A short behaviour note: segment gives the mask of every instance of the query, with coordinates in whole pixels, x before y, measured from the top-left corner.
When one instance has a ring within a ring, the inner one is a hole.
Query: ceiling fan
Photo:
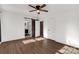
[[[35,5],[37,6],[27,5],[29,6],[35,9],[35,10],[28,11],[31,12],[36,11],[39,15],[40,13],[40,11],[47,12],[49,11],[41,8],[47,7],[46,6],[46,4],[41,4],[43,5]]]

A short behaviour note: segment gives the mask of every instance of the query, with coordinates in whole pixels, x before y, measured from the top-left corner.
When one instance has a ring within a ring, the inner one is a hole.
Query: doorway
[[[43,21],[40,21],[36,23],[35,19],[31,18],[31,19],[28,20],[30,21],[25,21],[25,37],[29,37],[28,36],[36,38],[34,37],[40,37],[38,36],[43,37]],[[38,29],[39,27],[39,31]],[[36,27],[36,25],[37,25],[37,26]]]
[[[35,21],[36,20],[32,19],[32,37],[35,37]]]
[[[31,18],[25,20],[25,25],[24,23],[25,27],[25,35],[26,39],[28,37],[35,37],[35,19]]]
[[[25,25],[24,23],[25,27],[25,37],[26,37],[30,36],[29,31],[29,21],[25,21]]]
[[[43,37],[43,21],[40,21],[40,36]]]

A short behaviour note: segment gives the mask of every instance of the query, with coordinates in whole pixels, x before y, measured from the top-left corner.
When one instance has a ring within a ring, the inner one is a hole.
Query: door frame
[[[35,19],[31,19],[32,21],[32,37],[35,37]]]
[[[44,25],[44,22],[42,21],[40,21],[40,37],[43,37],[43,33],[44,33],[43,31],[44,27],[43,29]]]

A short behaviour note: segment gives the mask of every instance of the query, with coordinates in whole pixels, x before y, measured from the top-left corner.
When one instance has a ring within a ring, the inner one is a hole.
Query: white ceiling
[[[47,6],[43,9],[47,9],[48,11],[48,13],[44,12],[40,12],[42,13],[38,16],[45,18],[45,16],[47,20],[47,17],[54,17],[61,14],[61,13],[65,13],[69,10],[75,12],[79,10],[79,4],[71,4],[67,5],[69,4],[63,4],[65,5],[61,4],[60,5],[58,4],[47,4]],[[1,4],[0,7],[0,9],[2,12],[5,11],[13,12],[25,14],[28,18],[29,16],[32,17],[37,17],[37,13],[35,12],[29,12],[29,11],[34,9],[30,7],[26,4]],[[31,4],[34,5],[36,4]],[[42,15],[43,15],[43,16],[42,17]]]
[[[24,13],[26,11],[27,13],[29,9],[28,5],[20,4],[2,4],[1,7],[3,10],[4,11],[10,11],[15,12]]]
[[[2,9],[2,11],[9,11],[13,12],[26,13],[30,13],[29,11],[34,9],[30,7],[26,4],[3,4],[1,5],[0,6]],[[31,15],[33,13],[37,13],[35,12],[31,12]],[[32,5],[34,5],[33,3]],[[45,8],[46,8],[46,7],[45,6]]]
[[[0,10],[3,11],[11,11],[15,12],[24,13],[26,12],[27,13],[36,13],[34,12],[28,12],[29,11],[34,9],[30,7],[26,4],[1,4],[0,6]],[[64,9],[65,10],[66,10],[71,7],[71,10],[77,8],[79,8],[79,5],[77,4],[75,4],[71,5],[73,4],[67,5],[69,4],[63,4],[65,5],[61,4],[60,5],[58,4],[47,4],[47,6],[43,9],[47,9],[50,13],[50,11],[54,12],[58,12],[63,10]],[[32,5],[34,5],[33,3]],[[42,11],[42,13],[43,13],[43,12]],[[63,8],[63,9],[62,9],[62,8]]]
[[[2,11],[6,11],[19,13],[25,14],[27,17],[35,17],[36,18],[37,17],[37,13],[35,11],[33,12],[29,12],[29,11],[34,9],[30,7],[26,4],[3,4],[1,5]],[[46,7],[43,8],[48,10],[48,4]],[[39,15],[43,14],[46,14],[46,12],[43,12]],[[36,4],[31,4],[34,5]]]

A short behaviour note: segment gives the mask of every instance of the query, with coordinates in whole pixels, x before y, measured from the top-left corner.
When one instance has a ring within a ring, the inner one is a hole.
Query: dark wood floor
[[[49,39],[39,38],[32,39],[30,38],[27,39],[28,38],[24,39],[13,41],[2,43],[0,46],[0,54],[64,54],[62,53],[67,54],[78,54],[79,53],[79,49],[78,49],[64,45],[65,44],[61,44]]]

